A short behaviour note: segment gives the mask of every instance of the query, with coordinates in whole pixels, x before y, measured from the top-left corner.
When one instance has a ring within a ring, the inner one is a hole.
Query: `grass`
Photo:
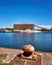
[[[3,63],[1,64],[0,65],[15,65],[12,63]]]
[[[0,65],[15,65],[12,63],[2,63],[2,60],[6,58],[7,56],[7,54],[0,54]]]
[[[1,58],[5,59],[7,55],[8,54],[0,54],[0,59],[3,59]]]

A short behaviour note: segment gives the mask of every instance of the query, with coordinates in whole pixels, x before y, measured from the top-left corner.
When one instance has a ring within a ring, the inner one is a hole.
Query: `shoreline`
[[[22,30],[18,30],[20,31],[15,31],[5,32],[7,31],[3,32],[0,32],[1,33],[39,33],[43,31],[30,31]]]
[[[4,47],[0,47],[0,48],[9,49],[21,50],[22,49],[14,48]],[[52,53],[52,52],[45,51],[35,50],[37,52],[48,53]]]

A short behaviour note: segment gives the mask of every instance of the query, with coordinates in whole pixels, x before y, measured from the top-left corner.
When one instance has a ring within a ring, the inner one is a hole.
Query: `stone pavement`
[[[3,62],[8,63],[10,63],[18,54],[24,52],[22,50],[14,49],[2,48],[0,48],[0,54],[8,54],[8,57],[7,55],[6,59],[3,60]],[[36,51],[36,55],[37,54],[41,55],[41,65],[52,65],[52,53],[40,52]],[[26,62],[25,61],[25,63],[26,63]]]
[[[41,60],[40,59],[35,61],[34,60],[22,59],[16,56],[12,61],[12,63],[14,63],[16,65],[41,65]]]
[[[13,60],[17,55],[18,54],[23,51],[15,49],[1,48],[0,48],[0,54],[7,54],[7,56],[3,61],[3,63],[10,63],[12,59]]]
[[[36,52],[37,54],[41,54],[42,56],[41,60],[42,59],[41,63],[42,61],[42,65],[52,65],[52,53],[42,52]]]

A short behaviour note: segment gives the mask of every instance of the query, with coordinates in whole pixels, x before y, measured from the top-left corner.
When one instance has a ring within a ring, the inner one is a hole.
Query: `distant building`
[[[24,30],[28,29],[33,30],[34,28],[34,24],[14,24],[14,30]]]
[[[6,29],[2,28],[1,27],[0,32],[5,32],[5,30]]]
[[[10,32],[12,31],[5,29],[7,28],[2,28],[1,27],[0,32]]]

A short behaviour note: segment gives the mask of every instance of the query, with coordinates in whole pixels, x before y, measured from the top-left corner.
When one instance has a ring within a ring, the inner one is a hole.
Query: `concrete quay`
[[[20,48],[20,50],[18,49],[14,49],[4,48],[0,48],[0,54],[8,54],[6,58],[6,59],[3,60],[3,63],[9,63],[19,54],[23,52]],[[41,65],[52,65],[52,53],[42,52],[35,51],[35,54],[41,55]],[[25,64],[24,63],[24,65],[25,65]]]

